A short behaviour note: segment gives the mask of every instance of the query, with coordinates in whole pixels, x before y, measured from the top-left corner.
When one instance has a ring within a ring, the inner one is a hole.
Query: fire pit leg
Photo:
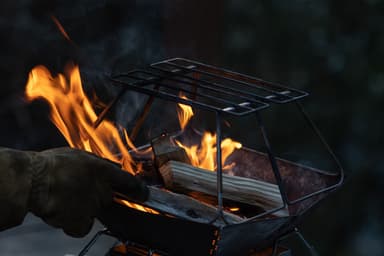
[[[284,236],[280,237],[279,239],[274,242],[273,249],[271,255],[272,256],[277,256],[279,243],[283,240],[284,240],[292,236],[296,235],[308,250],[311,256],[319,256],[319,255],[313,246],[309,244],[309,243],[304,237],[298,229],[296,226],[293,230]]]
[[[85,256],[91,248],[97,241],[101,236],[101,235],[105,235],[112,236],[111,232],[107,229],[103,229],[103,230],[98,231],[92,238],[88,243],[81,251],[78,255],[79,256]]]
[[[295,232],[296,234],[300,239],[309,251],[311,255],[312,256],[319,256],[319,255],[316,250],[315,250],[313,246],[311,246],[301,233],[297,228],[295,228]]]

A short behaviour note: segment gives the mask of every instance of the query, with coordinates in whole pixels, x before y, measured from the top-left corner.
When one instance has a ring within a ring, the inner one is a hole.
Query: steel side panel
[[[206,255],[210,255],[211,250],[216,237],[217,229],[215,226],[193,222],[161,215],[155,215],[143,212],[115,203],[111,207],[103,211],[98,218],[112,233],[122,241],[130,241],[147,246],[152,249],[160,250],[172,255],[178,256],[183,255],[187,256]]]
[[[247,255],[250,249],[263,249],[271,246],[276,239],[292,228],[291,223],[293,223],[294,217],[285,217],[281,218],[266,219],[258,221],[254,221],[247,223],[225,226],[221,231],[218,246],[217,256]]]

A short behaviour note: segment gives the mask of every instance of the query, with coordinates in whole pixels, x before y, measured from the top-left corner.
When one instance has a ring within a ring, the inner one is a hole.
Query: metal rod
[[[223,223],[229,224],[229,223],[225,218],[223,212],[223,187],[222,166],[222,152],[221,148],[222,136],[221,121],[221,117],[220,112],[217,111],[216,114],[216,163],[217,185],[217,200],[218,204],[217,211],[217,215],[208,223],[213,223],[219,218],[220,218],[225,222]]]
[[[277,163],[276,159],[272,151],[266,130],[262,121],[261,116],[258,111],[257,113],[256,111],[256,116],[260,130],[262,134],[267,154],[270,160],[272,169],[275,176],[276,181],[280,191],[281,196],[283,200],[283,206],[287,205],[288,199],[286,191]]]
[[[285,208],[287,206],[283,204],[282,206],[271,209],[267,211],[261,213],[250,218],[247,218],[246,220],[238,222],[239,224],[244,223],[246,223],[258,220],[259,219],[262,217],[272,214],[276,212]]]
[[[88,243],[81,251],[78,255],[79,256],[85,256],[91,248],[101,236],[102,235],[107,235],[112,236],[109,230],[108,229],[104,229],[99,231],[92,237],[92,239]]]
[[[295,232],[300,239],[309,251],[311,256],[319,256],[319,255],[313,246],[308,243],[308,242],[301,233],[296,226],[295,231]]]
[[[297,101],[296,104],[302,114],[307,122],[314,131],[319,138],[326,149],[331,156],[338,167],[341,173],[344,174],[344,171],[342,165],[340,161],[328,143],[315,123],[310,117],[308,113],[304,110],[304,108],[301,103],[302,102]]]
[[[274,241],[273,245],[273,249],[271,255],[272,256],[277,256],[277,250],[280,242],[293,236],[296,235],[308,250],[309,251],[311,256],[319,256],[319,255],[313,246],[309,244],[309,243],[304,237],[298,229],[297,227],[294,227],[293,230],[288,231],[286,234],[281,236],[281,237]]]
[[[304,108],[300,102],[298,101],[296,105],[302,114],[304,118],[309,125],[318,137],[323,145],[326,149],[328,153],[329,153],[336,164],[339,170],[339,178],[338,182],[333,185],[324,188],[297,199],[288,202],[289,205],[292,205],[310,198],[323,193],[330,191],[339,187],[344,183],[345,173],[344,175],[344,170],[339,160],[336,155],[333,151],[315,123],[310,117],[308,113],[304,110]]]
[[[216,155],[216,159],[217,171],[216,169],[217,175],[217,189],[218,209],[222,216],[223,206],[223,190],[222,169],[222,156],[221,143],[222,139],[221,120],[221,116],[219,112],[216,112],[216,151],[217,149]]]
[[[115,96],[111,102],[106,106],[98,117],[96,121],[94,122],[93,127],[94,128],[96,129],[104,119],[105,117],[116,104],[125,93],[126,92],[128,88],[121,88],[117,95],[118,96]],[[135,84],[139,84],[143,82],[144,81],[137,81],[133,83]],[[105,76],[111,80],[112,79],[111,76],[105,74]]]
[[[196,100],[196,98],[198,90],[198,82],[196,82],[200,80],[198,79],[202,76],[201,75],[197,73],[193,73],[193,80],[195,81],[192,86],[193,90],[191,99],[192,98],[194,100]]]
[[[271,256],[279,256],[277,255],[278,249],[278,241],[280,240],[275,240],[273,243],[272,249]]]
[[[96,121],[94,122],[93,127],[94,128],[96,129],[101,123],[104,119],[105,117],[109,112],[115,105],[118,101],[124,94],[126,92],[127,88],[122,88],[119,92],[117,96],[106,106],[98,117]]]
[[[155,98],[153,95],[149,97],[145,105],[144,106],[142,111],[140,115],[137,119],[133,128],[130,135],[130,139],[133,141],[135,140],[145,120],[148,115],[152,105],[155,99]],[[156,89],[160,88],[158,87],[160,86],[156,86]]]

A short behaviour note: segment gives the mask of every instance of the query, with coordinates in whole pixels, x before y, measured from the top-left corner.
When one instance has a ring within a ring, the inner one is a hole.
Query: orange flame
[[[71,147],[80,149],[95,153],[100,156],[121,164],[123,169],[133,174],[139,171],[128,151],[128,147],[136,149],[127,136],[125,136],[125,141],[122,140],[119,130],[113,123],[104,119],[96,129],[92,124],[98,119],[90,101],[85,94],[82,88],[81,78],[78,66],[73,66],[68,67],[67,78],[63,74],[59,74],[55,77],[52,76],[48,69],[43,66],[37,66],[30,72],[28,81],[26,87],[27,100],[33,100],[38,98],[42,98],[48,102],[51,108],[51,118],[53,122],[63,135]],[[123,128],[124,135],[128,134]]]
[[[122,199],[116,198],[115,197],[114,201],[123,205],[125,205],[131,208],[134,208],[140,211],[145,212],[151,213],[154,214],[159,214],[159,212],[151,208],[150,208],[140,205],[133,203],[130,202]]]
[[[217,168],[216,154],[217,150],[216,146],[217,138],[216,134],[212,134],[208,132],[204,132],[200,145],[187,146],[176,140],[177,145],[184,149],[193,166],[213,171]],[[235,149],[240,149],[242,146],[242,144],[233,140],[229,138],[225,138],[221,143],[222,155],[222,165],[224,170],[232,168],[234,163],[230,164],[224,165],[227,158]]]
[[[217,167],[216,154],[217,150],[216,146],[217,142],[217,138],[216,134],[212,134],[208,132],[204,132],[200,145],[187,146],[176,140],[178,146],[184,149],[193,166],[199,167],[208,170],[214,171]],[[229,169],[233,167],[234,163],[224,166],[225,162],[227,158],[235,149],[239,149],[242,147],[241,143],[234,141],[230,138],[226,138],[221,142],[222,158],[222,163],[223,169]],[[178,106],[178,112],[179,122],[182,129],[183,130],[193,115],[194,114],[192,109],[190,106],[179,103]],[[185,99],[187,98],[182,95],[179,96]]]
[[[191,106],[179,103],[177,104],[178,106],[177,111],[180,125],[182,130],[184,130],[184,129],[194,114]],[[180,93],[180,97],[184,99],[187,99],[187,97],[181,94]]]

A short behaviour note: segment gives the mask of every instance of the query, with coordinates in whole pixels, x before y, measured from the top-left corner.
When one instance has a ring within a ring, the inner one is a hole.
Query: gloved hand
[[[122,170],[112,162],[83,151],[67,148],[58,148],[40,152],[30,152],[7,149],[0,149],[0,230],[19,224],[28,210],[40,217],[47,223],[55,227],[62,228],[66,234],[76,237],[84,236],[90,231],[94,219],[102,208],[108,206],[113,200],[112,191],[117,191],[126,195],[134,201],[145,201],[148,195],[148,189],[139,179]]]

